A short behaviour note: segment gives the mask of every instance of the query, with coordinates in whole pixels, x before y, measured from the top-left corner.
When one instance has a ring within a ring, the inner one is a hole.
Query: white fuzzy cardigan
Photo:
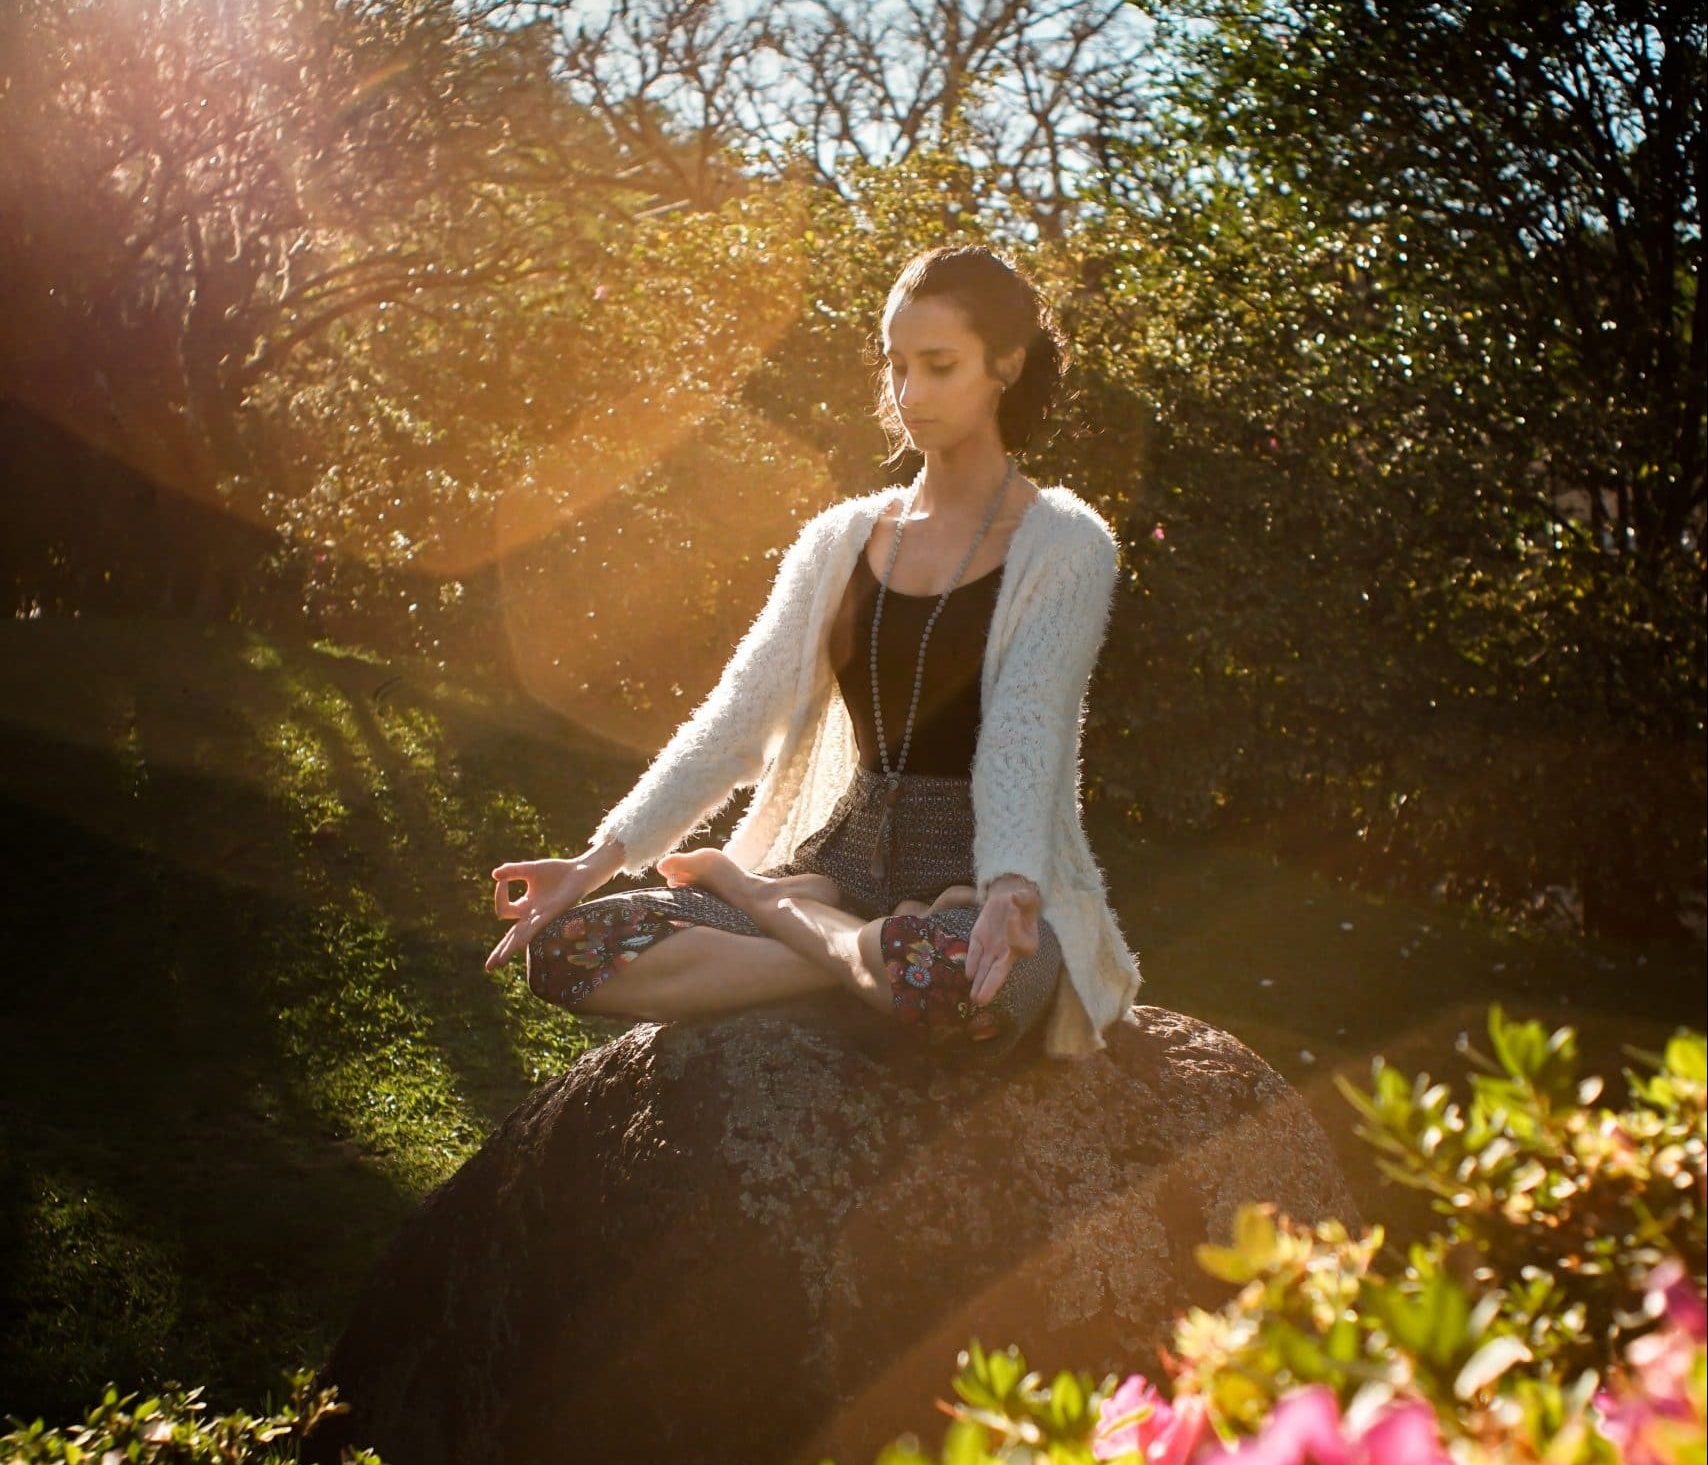
[[[1104,638],[1118,573],[1118,542],[1102,516],[1067,488],[1042,488],[1011,536],[983,655],[981,720],[971,772],[975,827],[973,855],[980,903],[997,875],[1016,873],[1032,879],[1042,894],[1041,912],[1058,935],[1069,980],[1061,983],[1045,1029],[1045,1052],[1061,1058],[1089,1055],[1106,1046],[1102,1031],[1129,1012],[1142,979],[1112,911],[1081,821],[1080,741],[1088,683]],[[676,849],[741,786],[757,787],[723,851],[745,869],[766,870],[788,862],[803,839],[823,826],[859,762],[853,726],[828,656],[829,631],[848,580],[886,502],[900,496],[892,488],[837,502],[808,520],[783,556],[766,604],[731,656],[716,685],[660,751],[632,789],[601,821],[591,843],[620,838],[626,855],[621,872],[636,875]]]

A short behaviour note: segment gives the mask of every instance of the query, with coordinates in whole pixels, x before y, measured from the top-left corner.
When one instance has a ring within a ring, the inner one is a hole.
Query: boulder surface
[[[317,1382],[336,1384],[352,1412],[327,1421],[312,1458],[334,1462],[343,1443],[369,1444],[393,1465],[661,1461],[868,1465],[883,1443],[910,1429],[933,1448],[946,1420],[935,1410],[969,1338],[994,1348],[1017,1342],[1034,1368],[1151,1372],[1174,1313],[1190,1304],[1217,1305],[1228,1293],[1195,1265],[1197,1243],[1227,1240],[1240,1203],[1268,1199],[1299,1220],[1358,1217],[1328,1140],[1296,1091],[1228,1033],[1164,1008],[1139,1007],[1109,1032],[1106,1052],[1064,1064],[1023,1046],[998,1068],[902,1046],[877,1015],[830,995],[690,1024],[640,1024],[533,1091],[457,1173],[427,1197],[381,1259]]]

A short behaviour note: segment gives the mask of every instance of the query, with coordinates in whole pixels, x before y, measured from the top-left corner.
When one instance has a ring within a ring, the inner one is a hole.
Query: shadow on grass
[[[307,954],[282,935],[302,914],[295,903],[205,880],[180,881],[157,860],[15,805],[6,811],[17,843],[8,844],[5,913],[15,964],[0,1000],[0,1077],[7,1131],[0,1204],[0,1312],[20,1322],[0,1339],[0,1409],[74,1417],[106,1383],[173,1377],[248,1398],[274,1383],[280,1362],[322,1345],[325,1319],[338,1316],[367,1260],[415,1199],[333,1132],[297,1083],[279,1042],[278,989]]]
[[[78,1418],[108,1379],[125,1389],[176,1378],[236,1407],[279,1391],[282,1368],[318,1360],[340,1327],[368,1266],[418,1198],[459,1164],[538,1081],[563,1067],[599,1035],[480,965],[497,933],[485,869],[539,848],[541,820],[485,772],[500,768],[575,807],[562,729],[511,730],[526,718],[421,694],[389,667],[299,648],[274,651],[234,627],[65,623],[7,628],[0,642],[0,808],[8,824],[1,903],[12,961],[0,998],[0,1286],[0,1415]],[[595,791],[607,766],[596,749],[581,761]],[[387,717],[415,738],[407,758]],[[389,679],[384,713],[370,692]]]

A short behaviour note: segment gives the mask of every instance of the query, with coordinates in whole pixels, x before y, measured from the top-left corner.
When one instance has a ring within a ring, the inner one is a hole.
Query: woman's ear
[[[996,374],[1003,383],[1005,390],[1015,384],[1023,369],[1027,350],[1022,346],[997,359],[996,364]]]

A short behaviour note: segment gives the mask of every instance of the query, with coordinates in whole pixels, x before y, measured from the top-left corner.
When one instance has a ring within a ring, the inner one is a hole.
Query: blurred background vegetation
[[[15,0],[0,9],[0,594],[0,758],[13,973],[0,996],[0,1311],[26,1319],[0,1342],[0,1407],[69,1407],[137,1368],[243,1388],[327,1341],[364,1266],[412,1201],[601,1028],[544,1008],[478,962],[497,934],[483,872],[498,859],[569,853],[716,677],[804,515],[884,481],[873,334],[887,284],[910,253],[943,242],[988,242],[1033,271],[1073,341],[1072,397],[1026,471],[1080,492],[1122,535],[1126,574],[1086,726],[1085,804],[1151,999],[1224,1021],[1297,1080],[1447,1034],[1490,995],[1666,1021],[1702,1013],[1708,323],[1699,287],[1708,23],[1697,5],[1033,0],[650,0],[529,4],[411,0]]]
[[[879,481],[870,338],[888,281],[909,252],[951,238],[1006,248],[1038,274],[1077,346],[1077,398],[1029,470],[1095,501],[1125,536],[1129,571],[1087,761],[1097,796],[1165,832],[1271,824],[1383,878],[1560,912],[1590,929],[1667,933],[1702,882],[1705,371],[1701,262],[1703,19],[1694,6],[1286,4],[720,5],[651,0],[611,7],[287,0],[23,2],[5,19],[0,274],[4,305],[5,588],[17,616],[162,611],[314,632],[490,671],[639,752],[653,747],[713,679],[800,515]]]

